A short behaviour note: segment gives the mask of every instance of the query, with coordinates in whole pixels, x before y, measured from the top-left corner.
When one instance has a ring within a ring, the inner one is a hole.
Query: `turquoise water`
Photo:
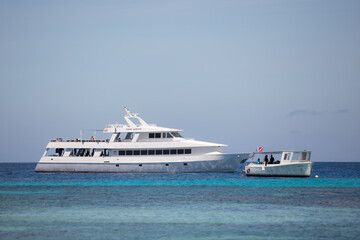
[[[360,163],[315,163],[314,172],[320,178],[248,178],[240,171],[233,174],[76,174],[72,173],[56,174],[40,174],[34,173],[35,164],[0,164],[0,239],[311,239],[359,239],[360,231],[358,224],[360,217]]]

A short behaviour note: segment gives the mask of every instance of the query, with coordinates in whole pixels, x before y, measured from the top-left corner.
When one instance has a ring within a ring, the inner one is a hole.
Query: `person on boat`
[[[261,164],[260,158],[258,158],[257,163],[257,164]]]
[[[94,136],[91,136],[91,141],[95,141],[95,140]]]
[[[275,159],[274,158],[272,154],[270,158],[269,164],[274,164]]]
[[[269,160],[268,159],[268,155],[265,155],[264,159],[264,163],[266,167],[267,165]]]

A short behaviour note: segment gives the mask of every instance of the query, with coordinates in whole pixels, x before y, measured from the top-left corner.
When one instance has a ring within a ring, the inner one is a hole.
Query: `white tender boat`
[[[75,140],[67,140],[57,139],[49,142],[43,155],[37,165],[35,171],[38,172],[90,172],[113,173],[190,173],[213,172],[233,172],[239,168],[253,153],[225,154],[221,148],[226,145],[183,138],[179,132],[183,130],[161,127],[152,124],[148,124],[136,114],[131,113],[125,108],[126,112],[125,119],[128,125],[116,124],[110,124],[102,131],[105,133],[110,133],[111,137],[106,140],[95,140],[92,136],[90,140],[77,139]],[[136,119],[140,124],[135,124],[131,119]]]
[[[266,161],[254,163],[253,162],[246,165],[244,170],[247,176],[251,176],[280,177],[309,177],[311,173],[312,165],[310,161],[311,151],[302,151],[288,151],[266,152],[262,152],[261,155],[281,155],[280,160],[269,161],[266,165]]]

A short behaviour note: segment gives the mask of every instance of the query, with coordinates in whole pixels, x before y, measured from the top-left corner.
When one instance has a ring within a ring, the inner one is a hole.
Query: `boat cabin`
[[[311,155],[311,151],[307,151],[305,150],[303,151],[282,151],[262,152],[256,152],[254,155],[253,160],[255,160],[257,164],[265,164],[266,161],[268,163],[265,165],[275,164],[285,164],[299,162],[305,162],[310,161]]]

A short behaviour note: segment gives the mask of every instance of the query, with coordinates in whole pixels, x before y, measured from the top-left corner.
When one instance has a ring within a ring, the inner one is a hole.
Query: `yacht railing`
[[[101,140],[83,140],[79,139],[71,140],[64,140],[54,139],[50,141],[53,142],[84,142],[82,143],[87,142],[109,142],[110,140],[111,139]]]

